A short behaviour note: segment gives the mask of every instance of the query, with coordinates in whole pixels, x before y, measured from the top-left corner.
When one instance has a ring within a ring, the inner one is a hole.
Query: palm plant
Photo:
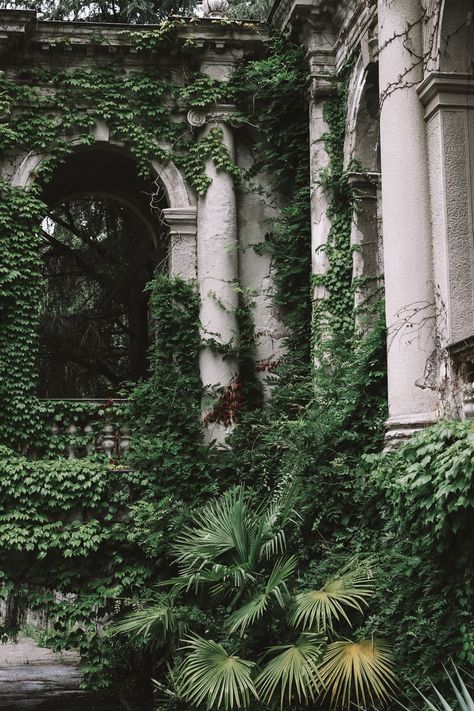
[[[373,592],[373,577],[370,563],[352,561],[318,589],[304,589],[298,575],[298,557],[287,552],[287,529],[297,518],[294,509],[297,491],[290,489],[264,503],[255,503],[249,493],[239,486],[214,500],[195,515],[192,525],[184,530],[173,547],[179,574],[162,584],[168,588],[169,601],[168,612],[164,617],[163,606],[147,610],[153,624],[144,627],[144,612],[119,624],[117,631],[134,635],[152,632],[155,628],[160,636],[164,631],[164,618],[171,634],[177,625],[171,621],[172,610],[190,598],[197,600],[214,622],[213,635],[221,638],[214,642],[208,629],[186,636],[180,651],[184,656],[177,667],[174,678],[177,696],[194,708],[205,704],[207,709],[228,709],[265,706],[296,709],[328,696],[333,705],[348,706],[353,701],[366,705],[387,700],[396,683],[387,646],[375,640],[354,641],[338,638],[335,627],[342,626],[346,631],[351,625],[350,614],[361,614]],[[267,645],[272,639],[285,644]]]
[[[474,699],[460,675],[458,670],[453,663],[455,679],[455,681],[446,669],[446,673],[455,697],[459,711],[474,711]],[[440,705],[433,704],[421,691],[417,690],[424,702],[424,705],[431,711],[455,711],[456,707],[451,704],[436,687],[432,685],[434,692]]]

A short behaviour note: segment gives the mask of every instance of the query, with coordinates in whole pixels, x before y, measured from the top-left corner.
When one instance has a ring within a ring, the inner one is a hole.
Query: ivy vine
[[[13,188],[6,181],[1,185],[2,203],[0,210],[0,263],[1,287],[0,378],[5,407],[0,416],[0,441],[23,448],[34,444],[40,435],[36,414],[39,406],[35,397],[38,308],[41,273],[39,227],[47,209],[41,200],[41,188],[51,177],[55,169],[78,146],[89,146],[95,141],[92,132],[97,121],[106,121],[113,139],[122,143],[136,160],[139,175],[150,176],[152,160],[168,163],[172,159],[199,195],[204,195],[211,180],[206,174],[206,161],[213,160],[217,169],[227,171],[237,179],[239,172],[222,141],[222,130],[215,126],[202,136],[197,136],[182,119],[175,118],[178,107],[210,107],[227,96],[228,90],[225,84],[200,75],[194,76],[186,85],[177,85],[156,72],[136,71],[119,75],[115,68],[95,68],[70,70],[20,69],[15,77],[0,75],[0,97],[4,120],[0,125],[0,148],[6,157],[14,158],[27,151],[43,156],[28,188]]]

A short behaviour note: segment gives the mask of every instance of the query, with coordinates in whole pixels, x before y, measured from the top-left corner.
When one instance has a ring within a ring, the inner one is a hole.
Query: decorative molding
[[[23,37],[32,51],[42,55],[39,60],[49,61],[49,51],[90,57],[94,55],[107,55],[118,52],[126,58],[129,63],[140,66],[146,61],[150,53],[155,51],[171,61],[168,45],[153,50],[138,52],[133,39],[134,30],[144,33],[157,31],[158,25],[143,25],[131,26],[125,23],[103,23],[76,21],[49,21],[37,20],[36,12],[19,10],[0,10],[0,51],[4,49],[13,54],[16,50],[16,39]],[[225,53],[231,62],[243,56],[263,52],[265,42],[269,37],[267,24],[257,22],[245,23],[227,18],[224,23],[220,18],[211,17],[194,17],[188,23],[184,23],[178,28],[177,39],[178,48],[185,51],[186,55],[214,52],[220,55],[222,64]],[[97,41],[97,32],[102,40]],[[57,42],[59,36],[62,42]]]
[[[404,415],[393,418],[389,418],[386,422],[386,433],[384,443],[384,451],[390,451],[409,439],[414,434],[419,431],[436,423],[440,419],[438,410],[430,412]]]
[[[315,100],[324,99],[329,97],[335,93],[334,75],[329,74],[311,74],[310,95],[310,99]]]
[[[24,35],[29,30],[36,27],[37,13],[33,10],[0,10],[0,36],[2,38],[8,34]]]
[[[163,209],[163,216],[170,229],[170,235],[178,235],[181,237],[195,237],[197,229],[197,207],[189,207],[187,208],[167,208]]]
[[[180,277],[187,280],[195,280],[197,277],[197,208],[193,207],[187,208],[165,208],[163,211],[163,216],[170,229],[169,262],[169,268],[171,276]]]
[[[474,335],[469,338],[463,340],[459,342],[453,343],[448,346],[449,351],[451,356],[460,362],[470,362],[474,363]]]
[[[470,109],[474,108],[474,74],[467,74],[432,72],[422,81],[417,90],[421,101],[425,108],[425,119],[428,120],[441,109],[445,108],[452,109]]]
[[[356,201],[371,200],[377,200],[377,191],[380,185],[381,179],[381,173],[369,172],[365,173],[352,171],[348,175],[348,179],[349,185],[353,191],[353,196]]]
[[[187,121],[190,126],[194,128],[198,128],[204,126],[207,120],[207,114],[194,109],[187,112]]]
[[[237,109],[236,105],[232,104],[215,104],[214,109],[207,114],[207,120],[215,122],[225,122],[231,125],[235,124],[235,114],[237,113]]]
[[[428,412],[412,414],[400,415],[396,417],[392,417],[387,420],[386,425],[388,429],[392,429],[401,427],[406,428],[420,429],[425,426],[435,423],[438,419],[438,410]]]
[[[334,52],[330,47],[322,48],[317,34],[312,34],[309,40],[311,46],[317,48],[308,50],[308,60],[310,68],[310,76],[311,80],[310,87],[310,97],[313,99],[327,98],[333,94],[335,90],[334,79],[336,73]]]

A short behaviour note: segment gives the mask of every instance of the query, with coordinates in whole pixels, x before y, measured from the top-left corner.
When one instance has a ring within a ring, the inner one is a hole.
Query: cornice
[[[290,28],[298,40],[314,50],[315,46],[324,47],[331,41],[332,63],[339,70],[351,54],[365,41],[364,47],[372,60],[377,53],[377,43],[376,22],[377,4],[376,0],[275,0],[269,18],[269,23],[282,29]]]
[[[81,54],[106,54],[111,53],[134,54],[138,53],[133,40],[133,33],[150,34],[161,29],[161,25],[132,25],[126,24],[71,21],[43,21],[37,20],[35,11],[1,10],[0,15],[0,40],[4,50],[11,48],[21,51],[26,46],[31,51],[50,51]],[[244,55],[262,49],[269,36],[267,25],[263,23],[238,21],[222,18],[172,17],[177,23],[176,32],[177,48],[190,53],[198,53],[209,49],[219,53],[239,49],[244,50]],[[156,50],[140,50],[140,54],[144,56],[155,53],[164,54],[171,54],[170,46],[166,43],[162,46],[157,44]],[[22,44],[18,45],[19,37]]]
[[[313,27],[327,27],[329,24],[334,26],[334,19],[337,0],[276,0],[273,5],[268,18],[269,24],[285,29],[288,25],[292,25],[301,20],[310,18],[310,22]]]
[[[474,74],[445,73],[441,72],[432,72],[421,82],[417,90],[421,101],[425,108],[425,117],[427,120],[441,109],[445,109],[474,108]]]

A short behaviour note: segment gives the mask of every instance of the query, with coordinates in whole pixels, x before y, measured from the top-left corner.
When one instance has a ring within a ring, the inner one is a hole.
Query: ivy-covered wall
[[[239,313],[240,341],[237,353],[241,368],[237,389],[221,395],[212,415],[225,423],[260,411],[263,396],[256,371],[266,374],[277,366],[272,349],[261,358],[257,355],[254,300],[273,298],[286,324],[287,341],[286,386],[306,389],[310,366],[310,280],[307,247],[307,162],[301,159],[307,148],[307,126],[302,85],[305,80],[304,56],[299,48],[290,46],[284,59],[277,58],[287,41],[278,37],[263,64],[241,68],[228,85],[200,74],[172,81],[167,71],[129,69],[124,78],[100,62],[63,68],[64,46],[52,45],[53,58],[32,69],[25,53],[18,52],[0,79],[5,120],[1,127],[4,168],[1,256],[2,270],[2,330],[0,339],[3,397],[1,440],[11,449],[43,458],[30,462],[4,450],[3,468],[5,520],[5,586],[27,586],[32,606],[54,603],[52,598],[34,593],[47,577],[49,590],[80,593],[68,616],[63,602],[63,643],[69,643],[72,620],[96,594],[102,601],[97,618],[133,589],[144,588],[153,567],[147,553],[142,564],[129,530],[136,504],[141,527],[143,513],[162,506],[165,517],[177,505],[172,502],[207,497],[234,480],[236,457],[202,445],[199,418],[202,390],[198,368],[200,342],[197,286],[159,275],[150,286],[150,305],[156,326],[150,358],[151,378],[131,391],[125,415],[131,424],[134,444],[127,464],[116,469],[117,480],[127,481],[116,503],[106,463],[87,458],[69,463],[65,458],[72,447],[81,448],[85,423],[101,426],[105,418],[119,416],[108,407],[41,402],[36,398],[38,302],[42,287],[40,224],[47,208],[41,201],[43,187],[77,147],[94,147],[96,122],[106,122],[112,138],[124,145],[136,160],[139,173],[148,174],[152,160],[173,161],[197,195],[205,195],[209,182],[204,166],[210,157],[218,168],[233,175],[243,203],[261,203],[262,220],[257,232],[244,220],[245,208],[241,211],[240,228],[253,262],[254,278],[241,285]],[[238,154],[246,156],[246,170],[233,163],[221,142],[219,129],[212,129],[202,138],[182,121],[187,109],[200,110],[234,100],[241,112]],[[156,48],[175,43],[181,22],[163,25],[163,30],[133,35],[133,43],[147,58]],[[12,187],[7,178],[31,151],[41,157],[27,187]],[[255,279],[255,261],[271,266],[266,293]],[[274,174],[276,192],[261,189],[261,173]],[[279,202],[288,205],[271,233],[268,217],[276,215]],[[293,141],[289,145],[281,132],[288,119],[292,122]],[[253,93],[264,90],[265,99],[258,108],[251,103]],[[266,62],[272,79],[262,86],[261,79]],[[128,511],[125,529],[121,522],[121,507]],[[65,433],[70,423],[79,427],[79,433]],[[256,141],[252,134],[257,120],[261,138]],[[29,481],[44,495],[37,501]],[[93,496],[90,502],[81,495],[85,486]],[[54,496],[48,494],[55,482],[59,487]],[[237,454],[240,435],[236,435],[235,450]],[[51,423],[60,431],[51,434]],[[86,625],[84,639],[91,633]]]
[[[385,332],[380,303],[370,302],[371,329],[358,330],[355,317],[350,236],[354,205],[343,156],[350,61],[341,71],[324,106],[329,167],[320,178],[331,196],[331,228],[326,249],[325,300],[314,305],[310,245],[309,139],[307,106],[308,70],[306,49],[277,33],[265,45],[248,39],[251,50],[225,84],[193,71],[200,50],[181,22],[133,36],[142,65],[120,75],[104,66],[107,44],[97,38],[99,61],[70,69],[13,65],[0,78],[6,121],[0,125],[4,155],[27,155],[30,150],[49,155],[28,189],[3,182],[0,209],[0,355],[2,410],[0,417],[0,542],[3,595],[26,597],[31,608],[48,611],[51,623],[42,640],[58,648],[76,646],[82,652],[86,683],[104,688],[127,674],[143,685],[151,674],[170,684],[166,665],[158,665],[154,650],[123,646],[109,636],[109,623],[119,614],[159,601],[159,583],[177,572],[168,546],[202,503],[238,482],[248,486],[257,500],[293,481],[299,484],[298,521],[288,547],[298,552],[306,584],[321,580],[355,556],[373,561],[380,591],[365,630],[391,640],[398,676],[422,684],[428,673],[438,680],[442,674],[438,651],[430,643],[430,615],[435,606],[436,631],[458,663],[471,659],[470,594],[465,585],[473,560],[462,552],[471,500],[472,435],[464,425],[445,425],[423,435],[398,453],[380,456],[386,411]],[[238,423],[222,449],[203,442],[200,419],[202,390],[198,361],[203,347],[197,284],[158,273],[148,287],[154,330],[149,356],[150,379],[130,387],[125,412],[107,412],[97,406],[41,403],[35,396],[36,327],[42,278],[38,226],[44,214],[41,188],[72,150],[66,133],[71,130],[85,148],[93,144],[92,129],[100,119],[131,153],[144,173],[154,157],[177,164],[199,200],[207,190],[206,160],[233,176],[242,209],[239,216],[242,277],[236,316],[241,340],[223,355],[237,359],[240,378],[219,396],[210,417]],[[126,417],[132,429],[132,447],[126,459],[112,467],[99,455],[67,460],[68,438],[48,431],[51,418],[63,425],[94,420],[101,426],[105,416]],[[187,108],[199,111],[223,103],[235,103],[236,163],[223,147],[219,128],[201,137],[183,122]],[[284,346],[261,357],[258,350],[269,297],[275,317],[271,328],[282,328]],[[225,23],[204,26],[206,32],[228,36],[244,29]],[[210,621],[191,603],[186,614],[203,632]],[[268,286],[250,279],[252,265],[261,258]],[[259,222],[254,232],[246,210],[258,202]],[[180,660],[172,644],[160,653],[173,666]],[[418,565],[424,574],[417,586],[410,581]],[[156,69],[157,58],[175,56],[180,57]],[[176,77],[176,64],[185,58],[186,71]],[[262,373],[271,398],[264,404]],[[51,48],[64,63],[64,46]],[[457,564],[447,562],[448,552],[455,552]],[[40,459],[20,455],[40,451]]]

